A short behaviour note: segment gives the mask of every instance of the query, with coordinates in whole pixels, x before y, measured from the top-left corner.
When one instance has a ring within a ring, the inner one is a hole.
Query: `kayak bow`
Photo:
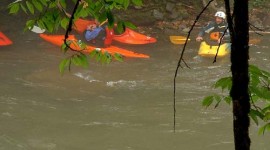
[[[4,33],[0,32],[0,46],[4,46],[11,45],[13,43]]]

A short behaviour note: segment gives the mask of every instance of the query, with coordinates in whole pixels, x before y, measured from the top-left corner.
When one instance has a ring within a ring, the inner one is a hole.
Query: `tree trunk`
[[[248,0],[234,0],[234,4],[233,29],[233,35],[231,39],[232,40],[231,53],[231,60],[232,82],[233,84],[230,92],[233,102],[233,120],[234,134],[235,150],[250,150],[249,126],[250,122],[248,114],[250,110],[250,101],[248,88],[249,80],[248,70],[249,48],[248,43],[249,39],[249,35],[248,30],[249,32],[248,7]]]

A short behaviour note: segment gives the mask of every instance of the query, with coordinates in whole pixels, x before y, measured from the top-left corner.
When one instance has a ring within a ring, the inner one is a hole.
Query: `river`
[[[190,68],[180,69],[176,82],[177,89],[176,94],[176,133],[173,132],[173,78],[179,56],[183,45],[172,45],[167,38],[157,33],[153,35],[158,38],[158,43],[147,45],[127,45],[116,43],[114,45],[138,52],[150,55],[150,59],[134,59],[128,58],[121,62],[114,61],[108,65],[91,61],[89,68],[72,67],[71,72],[65,72],[63,76],[59,73],[58,64],[65,57],[59,48],[44,41],[37,34],[30,32],[23,33],[24,20],[18,16],[10,16],[2,9],[0,16],[1,23],[0,28],[14,43],[10,46],[0,47],[0,77],[1,81],[0,90],[0,150],[218,150],[234,150],[231,108],[224,103],[215,109],[211,107],[207,109],[201,106],[202,97],[221,91],[214,90],[210,87],[217,79],[229,75],[230,61],[228,57],[218,59],[217,63],[212,63],[213,59],[197,57],[198,43],[194,42],[194,38],[189,42],[184,58]],[[262,40],[259,44],[250,46],[250,63],[255,64],[267,70],[270,70],[269,58],[270,54],[269,47],[269,35],[260,36],[253,34],[251,36]],[[250,134],[252,142],[251,149],[256,150],[266,150],[270,148],[269,133],[258,135],[258,127],[251,121]]]

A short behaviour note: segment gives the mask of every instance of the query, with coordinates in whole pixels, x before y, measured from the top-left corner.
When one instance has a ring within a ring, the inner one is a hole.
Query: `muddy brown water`
[[[154,34],[158,39],[158,43],[147,45],[129,45],[113,43],[117,46],[138,52],[150,55],[150,59],[125,59],[123,63],[114,61],[108,65],[97,63],[92,60],[88,69],[73,67],[71,71],[61,76],[58,70],[58,64],[65,56],[61,53],[59,48],[40,39],[37,34],[29,32],[22,33],[22,23],[19,17],[11,17],[4,14],[0,14],[1,30],[15,43],[10,46],[0,47],[0,78],[1,82],[0,89],[0,150],[128,150],[225,150],[234,149],[233,139],[231,107],[223,104],[216,109],[212,107],[207,109],[201,106],[201,100],[204,96],[221,91],[211,89],[211,85],[219,78],[229,75],[230,57],[218,59],[217,63],[212,63],[213,59],[197,57],[197,52],[199,44],[191,40],[187,47],[185,60],[191,69],[180,69],[176,84],[177,88],[176,97],[177,97],[176,132],[173,132],[173,78],[182,45],[174,45],[169,42],[168,37],[158,33]],[[269,55],[269,35],[259,36],[253,34],[250,36],[261,39],[260,44],[250,46],[250,63],[255,64],[267,70],[270,70]],[[269,133],[263,136],[258,136],[258,128],[252,121],[250,129],[252,144],[251,149],[258,150],[269,150]]]

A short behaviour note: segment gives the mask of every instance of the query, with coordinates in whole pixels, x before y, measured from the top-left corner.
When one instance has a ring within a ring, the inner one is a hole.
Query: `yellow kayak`
[[[205,57],[212,57],[216,56],[217,51],[218,47],[219,46],[212,46],[207,44],[207,43],[203,41],[203,43],[202,41],[199,49],[198,54],[199,55]],[[230,43],[223,43],[225,44],[221,44],[219,48],[217,56],[220,57],[226,56],[226,55],[230,53]]]

